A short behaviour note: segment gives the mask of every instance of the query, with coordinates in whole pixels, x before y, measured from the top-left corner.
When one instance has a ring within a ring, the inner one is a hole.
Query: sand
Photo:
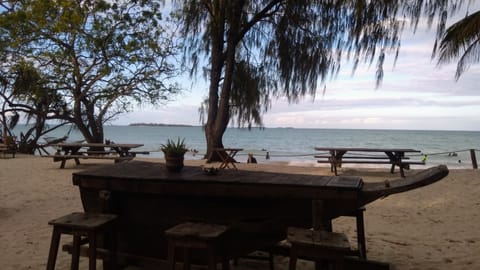
[[[480,269],[480,170],[451,170],[450,175],[437,183],[405,193],[393,195],[369,204],[365,215],[368,258],[391,263],[391,269],[446,269],[450,270],[465,269]],[[0,269],[6,270],[45,269],[52,228],[47,224],[50,219],[75,211],[83,211],[77,187],[73,186],[71,176],[74,172],[112,161],[87,160],[77,167],[73,162],[67,162],[66,169],[59,169],[59,163],[53,163],[52,159],[17,154],[16,158],[0,159]],[[331,175],[327,168],[292,166],[285,164],[239,164],[239,168],[243,169]],[[389,174],[387,169],[343,168],[341,174],[362,176],[365,181],[380,181],[399,177],[398,173],[394,175]],[[334,230],[347,233],[351,243],[355,245],[355,219],[346,217],[334,220]],[[267,269],[268,264],[261,261],[242,261],[233,269]],[[59,252],[56,269],[69,269],[70,257],[64,252]],[[288,269],[288,258],[276,256],[276,270]],[[296,269],[313,269],[310,263],[302,262]],[[81,258],[81,269],[87,269],[87,261]],[[203,161],[186,161],[191,164],[200,165]],[[415,172],[408,171],[407,175]]]

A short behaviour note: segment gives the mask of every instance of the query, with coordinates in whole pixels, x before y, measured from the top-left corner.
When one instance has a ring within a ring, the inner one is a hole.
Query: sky
[[[456,68],[456,62],[446,65],[438,66],[435,59],[431,58],[434,41],[434,27],[429,30],[422,22],[414,35],[408,27],[403,31],[402,44],[397,62],[393,64],[394,54],[387,55],[384,66],[384,77],[381,87],[376,88],[375,79],[375,60],[371,67],[366,64],[360,65],[353,76],[350,66],[342,68],[338,77],[326,82],[326,90],[323,96],[323,86],[319,86],[315,99],[306,96],[301,102],[290,104],[284,99],[274,100],[271,108],[263,117],[264,127],[325,128],[438,130],[473,130],[480,131],[480,91],[478,81],[480,73],[480,64],[474,64],[456,81],[454,77]],[[125,125],[132,123],[154,123],[200,125],[198,110],[200,104],[207,94],[208,84],[201,78],[196,80],[184,79],[179,82],[187,89],[168,104],[155,107],[136,108],[134,112],[123,115],[112,124]],[[480,10],[480,1],[475,1],[474,6],[469,9],[471,13]],[[463,17],[465,12],[449,20],[448,27],[453,20]]]

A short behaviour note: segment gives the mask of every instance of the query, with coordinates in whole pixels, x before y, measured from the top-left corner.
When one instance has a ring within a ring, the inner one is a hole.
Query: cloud
[[[327,81],[325,95],[322,95],[324,88],[319,86],[315,100],[308,96],[297,104],[290,104],[283,98],[274,101],[272,107],[264,116],[264,122],[267,127],[287,126],[311,128],[382,128],[403,129],[480,130],[480,92],[478,86],[478,78],[480,74],[480,67],[478,63],[470,67],[457,82],[454,78],[456,63],[438,66],[436,60],[431,58],[435,34],[434,25],[429,29],[423,19],[414,35],[409,27],[404,29],[399,57],[394,67],[394,54],[387,55],[384,66],[385,73],[381,88],[375,89],[375,78],[376,60],[370,65],[363,63],[357,69],[354,76],[351,76],[352,63],[344,63],[337,79]],[[193,87],[191,82],[187,81],[183,85],[189,85],[189,91],[168,106],[153,110],[146,109],[126,115],[115,123],[148,122],[173,123],[199,125],[198,106],[207,92],[208,87],[205,83],[197,82]],[[480,1],[475,1],[469,13],[480,8]],[[456,21],[464,16],[464,12],[460,12],[455,18]],[[450,20],[447,25],[451,24],[454,20]]]

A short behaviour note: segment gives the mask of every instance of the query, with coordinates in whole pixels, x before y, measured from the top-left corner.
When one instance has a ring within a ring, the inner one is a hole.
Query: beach
[[[368,259],[391,263],[391,269],[446,269],[450,270],[469,269],[480,269],[480,194],[480,171],[471,169],[450,170],[450,174],[440,181],[431,185],[378,200],[366,206],[365,223]],[[59,165],[48,158],[18,154],[16,158],[0,159],[0,261],[1,269],[8,270],[45,269],[52,230],[47,221],[72,212],[83,211],[78,188],[72,184],[72,173],[112,161],[87,160],[77,167],[71,160],[64,169],[59,169]],[[292,166],[287,163],[269,164],[251,164],[239,163],[239,169],[274,171],[323,175],[332,175],[328,168],[310,165],[300,166]],[[398,173],[391,175],[388,169],[354,168],[342,168],[340,174],[361,176],[364,181],[382,181],[401,177]],[[346,217],[334,220],[334,231],[346,232],[353,247],[356,242],[355,219]],[[242,260],[232,269],[268,269],[267,262]],[[59,251],[56,269],[69,269],[70,257],[67,253]],[[276,270],[288,269],[288,258],[275,256]],[[301,262],[296,269],[313,269],[311,263]],[[187,164],[199,166],[203,164],[203,160],[186,160]],[[81,258],[80,269],[88,269],[87,259]],[[70,237],[62,237],[62,243],[71,241]],[[164,162],[160,159],[144,159],[153,162]],[[415,172],[407,171],[407,176]]]

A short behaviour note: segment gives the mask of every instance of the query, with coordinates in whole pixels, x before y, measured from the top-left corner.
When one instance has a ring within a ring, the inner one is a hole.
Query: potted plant
[[[169,139],[168,138],[167,143],[161,145],[161,150],[163,151],[165,158],[167,170],[171,172],[180,172],[184,166],[184,155],[187,151],[184,137],[183,139],[177,138],[177,140]]]

